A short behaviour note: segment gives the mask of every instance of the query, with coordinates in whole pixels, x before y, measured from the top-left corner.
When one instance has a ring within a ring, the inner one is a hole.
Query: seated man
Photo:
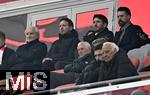
[[[9,48],[5,45],[5,38],[6,38],[4,33],[2,32],[0,32],[0,70],[9,70],[9,68],[13,66],[13,56],[15,56],[15,54],[14,50],[13,50]]]
[[[37,28],[32,26],[29,27],[25,30],[26,42],[24,45],[18,47],[18,49],[16,51],[16,58],[14,60],[16,63],[17,64],[10,69],[14,70],[40,70],[42,66],[41,65],[43,59],[46,55],[47,51],[47,47],[46,44],[39,41],[39,33]]]
[[[90,67],[90,65],[84,69],[82,73],[77,81],[77,84],[79,84],[95,82],[108,80],[120,78],[133,76],[138,75],[137,71],[136,70],[132,64],[130,60],[124,51],[120,49],[119,48],[117,45],[111,42],[106,42],[104,43],[100,43],[95,45],[97,46],[94,46],[94,53],[96,60],[95,64],[94,62]]]
[[[68,62],[72,62],[75,58],[75,54],[77,45],[79,41],[78,37],[78,33],[77,32],[73,27],[74,26],[72,21],[70,19],[66,18],[62,18],[60,21],[59,26],[59,39],[54,42],[51,47],[48,53],[46,58],[44,58],[43,62],[45,66],[44,65],[43,69],[48,69],[52,70],[56,69],[60,69],[64,68],[65,64],[66,66]]]
[[[107,27],[108,25],[108,21],[107,17],[103,16],[105,15],[99,14],[97,14],[93,16],[93,25],[92,26],[93,30],[88,31],[86,35],[84,37],[84,41],[86,41],[90,43],[91,45],[93,40],[94,41],[96,39],[100,38],[104,38],[108,41],[114,42],[112,41],[114,41],[114,37],[113,32],[109,31]]]
[[[72,64],[69,64],[65,66],[64,71],[65,73],[70,72],[72,72],[81,73],[82,71],[85,67],[87,65],[92,61],[94,60],[94,57],[92,53],[91,52],[91,47],[89,43],[87,42],[80,42],[78,45],[77,49],[79,57],[78,58],[74,60]]]
[[[73,84],[78,76],[82,71],[90,62],[94,60],[94,57],[91,52],[91,47],[89,43],[87,42],[80,42],[77,47],[78,52],[79,56],[78,58],[73,61],[73,63],[66,65],[64,69],[65,73],[64,74],[60,74],[52,72],[49,74],[51,74],[50,77],[50,87],[53,88],[54,88],[60,85],[68,83],[72,83],[73,81]]]

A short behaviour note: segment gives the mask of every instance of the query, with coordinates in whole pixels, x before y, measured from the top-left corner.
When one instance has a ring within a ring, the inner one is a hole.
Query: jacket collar
[[[59,39],[74,38],[78,38],[78,34],[76,30],[73,29],[73,30],[68,33],[61,35],[63,34],[59,34]]]

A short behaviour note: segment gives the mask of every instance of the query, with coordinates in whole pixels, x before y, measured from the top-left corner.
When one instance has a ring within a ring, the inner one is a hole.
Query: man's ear
[[[105,23],[102,24],[104,25],[102,26],[107,27],[107,24]]]
[[[127,16],[130,21],[131,17],[131,16],[129,15]]]
[[[113,54],[114,52],[114,56],[117,52],[117,49],[115,47]]]

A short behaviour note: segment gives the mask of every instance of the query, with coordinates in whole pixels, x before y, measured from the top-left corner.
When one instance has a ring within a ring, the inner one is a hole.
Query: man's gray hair
[[[84,44],[87,48],[91,49],[91,45],[87,42],[86,41],[82,41],[78,43],[78,46],[82,44]]]
[[[108,44],[110,44],[112,46],[112,50],[115,51],[115,49],[117,53],[119,50],[119,48],[115,43],[111,42],[106,42],[102,45],[104,46]]]

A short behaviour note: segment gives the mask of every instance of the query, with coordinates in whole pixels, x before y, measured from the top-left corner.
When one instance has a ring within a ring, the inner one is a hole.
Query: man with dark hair
[[[68,25],[72,27],[74,27],[74,25],[71,19],[67,18],[63,18],[59,20],[61,21],[59,22],[64,21],[68,22]]]
[[[13,64],[12,61],[13,63],[12,59],[13,61],[13,56],[15,56],[15,54],[14,50],[11,49],[6,46],[5,42],[5,38],[6,38],[4,33],[2,32],[0,32],[0,70],[9,70],[10,67],[14,65]]]
[[[112,32],[108,30],[107,25],[108,27],[108,20],[104,15],[100,14],[95,14],[93,18],[93,23],[92,28],[93,26],[93,30],[89,30],[85,36],[84,35],[84,40],[90,43],[91,45],[92,41],[94,41],[96,39],[100,38],[104,38],[108,41],[114,41],[114,36]]]
[[[77,30],[73,29],[73,21],[72,23],[71,19],[67,18],[63,18],[60,20],[59,27],[59,39],[54,42],[51,47],[48,53],[46,58],[44,58],[43,62],[45,66],[44,65],[43,69],[55,70],[53,69],[63,69],[65,65],[66,65],[70,62],[72,62],[75,58],[75,54],[77,45],[79,41],[78,36]]]
[[[129,8],[125,7],[121,7],[119,8],[118,8],[117,12],[118,12],[117,16],[118,18],[118,23],[120,27],[121,27],[119,32],[116,32],[115,37],[115,41],[118,46],[123,49],[127,52],[132,49],[137,48],[138,48],[143,45],[149,42],[150,42],[149,38],[148,40],[148,35],[144,33],[141,27],[137,25],[133,25],[130,20],[131,18],[131,13]]]

